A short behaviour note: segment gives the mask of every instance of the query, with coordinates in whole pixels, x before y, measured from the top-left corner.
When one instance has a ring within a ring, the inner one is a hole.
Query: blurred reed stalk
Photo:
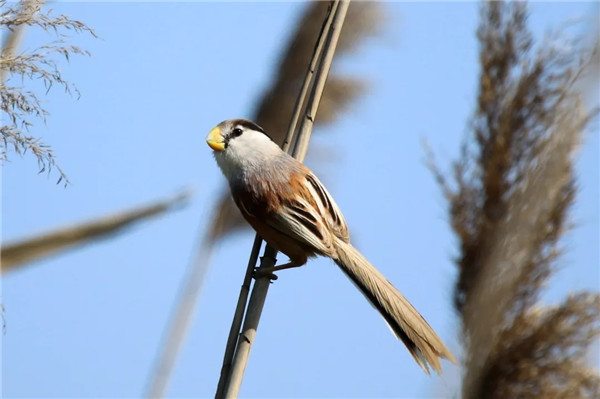
[[[54,256],[70,249],[102,239],[108,238],[137,222],[161,215],[167,212],[184,206],[191,194],[187,192],[177,194],[170,198],[139,206],[117,213],[100,217],[90,221],[60,228],[25,239],[2,245],[0,258],[2,274],[14,271],[32,262]]]
[[[229,191],[225,188],[214,206],[216,211],[195,251],[194,261],[190,265],[183,280],[179,298],[174,307],[173,315],[166,329],[164,341],[160,348],[145,396],[155,398],[164,396],[173,368],[190,323],[204,277],[211,261],[215,246],[221,240],[248,227],[231,200]],[[285,136],[298,101],[298,93],[309,90],[304,87],[306,70],[323,27],[322,22],[328,11],[329,2],[320,1],[308,3],[282,56],[271,86],[267,88],[250,118],[266,130],[277,144],[294,144],[293,138]],[[333,123],[366,88],[367,84],[363,78],[341,76],[333,71],[329,76],[322,96],[316,124],[320,126]],[[369,2],[353,2],[348,9],[344,30],[340,36],[337,48],[338,55],[354,50],[361,40],[380,31],[384,20],[381,3]],[[241,289],[246,298],[239,305],[238,313],[244,310],[249,290],[252,274],[248,272]],[[229,341],[234,343],[227,346],[232,349],[224,355],[231,360],[233,351],[241,325],[241,320],[235,329],[233,325]],[[256,258],[251,264],[256,265]]]

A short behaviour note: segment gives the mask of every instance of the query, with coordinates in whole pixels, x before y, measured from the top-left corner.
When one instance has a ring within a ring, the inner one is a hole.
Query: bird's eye
[[[232,132],[233,137],[238,137],[242,135],[243,131],[243,130],[239,128],[235,128]]]

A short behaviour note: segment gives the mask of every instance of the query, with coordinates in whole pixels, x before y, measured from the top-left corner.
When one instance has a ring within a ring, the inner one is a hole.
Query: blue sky
[[[59,2],[51,5],[55,13],[65,13],[94,27],[101,39],[78,36],[73,40],[93,54],[90,58],[76,57],[63,66],[64,74],[82,92],[79,101],[53,89],[43,100],[51,114],[45,125],[39,121],[31,131],[52,146],[72,185],[55,185],[56,175],[38,175],[34,159],[12,155],[2,168],[2,238],[10,240],[169,195],[184,187],[194,187],[197,193],[187,208],[130,230],[125,234],[34,265],[2,278],[2,302],[5,308],[6,332],[2,338],[2,391],[5,397],[136,397],[142,394],[185,269],[224,182],[203,139],[209,129],[225,118],[248,117],[270,77],[282,45],[305,3],[95,3]],[[306,163],[317,172],[345,214],[355,244],[409,299],[459,356],[458,321],[450,304],[455,272],[452,261],[457,244],[448,227],[445,203],[424,163],[423,138],[429,142],[443,166],[456,158],[474,103],[478,70],[475,32],[478,16],[477,2],[433,3],[386,3],[388,23],[383,33],[343,60],[340,70],[369,78],[370,89],[336,125],[316,132]],[[240,395],[247,397],[454,397],[461,369],[444,362],[445,377],[426,377],[376,313],[329,260],[318,259],[299,269],[283,272],[271,287]],[[169,395],[181,397],[209,397],[214,394],[227,333],[254,234],[249,232],[230,237],[220,245],[206,280],[193,325],[173,377]],[[563,268],[552,281],[544,300],[556,302],[572,289],[598,289],[598,134],[587,135],[577,166],[580,190],[572,218],[577,228],[567,237]],[[536,3],[531,4],[531,25],[537,36],[570,17],[580,17],[593,11],[591,3]],[[44,34],[30,29],[23,46],[30,49],[48,39]]]

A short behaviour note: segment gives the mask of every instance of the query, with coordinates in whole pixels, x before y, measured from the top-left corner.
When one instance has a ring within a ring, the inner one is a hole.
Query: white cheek
[[[264,158],[264,154],[268,146],[262,139],[262,137],[244,135],[230,141],[229,147],[226,151],[232,162],[233,162],[239,165],[243,165],[249,163],[253,163]]]

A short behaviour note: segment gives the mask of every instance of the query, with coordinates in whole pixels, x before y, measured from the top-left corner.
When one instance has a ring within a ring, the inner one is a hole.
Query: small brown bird
[[[267,243],[290,258],[290,263],[273,269],[292,267],[304,265],[309,257],[320,255],[331,258],[350,279],[380,313],[397,337],[402,340],[418,364],[429,374],[429,365],[441,375],[441,357],[455,362],[454,358],[441,340],[420,314],[396,288],[351,245],[347,226],[343,215],[331,196],[314,174],[304,165],[280,149],[259,126],[249,120],[235,119],[222,122],[209,132],[206,141],[214,151],[216,161],[228,181],[233,199],[246,220]]]

